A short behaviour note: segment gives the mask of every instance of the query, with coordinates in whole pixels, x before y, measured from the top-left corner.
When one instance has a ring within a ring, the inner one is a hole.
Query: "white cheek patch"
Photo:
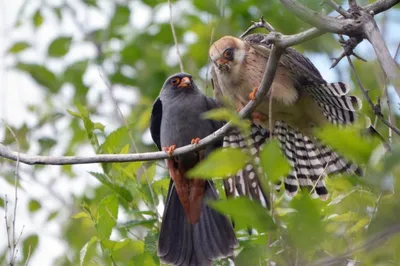
[[[239,49],[235,51],[235,53],[234,57],[236,58],[233,60],[240,64],[243,62],[246,56],[246,53],[244,49]]]

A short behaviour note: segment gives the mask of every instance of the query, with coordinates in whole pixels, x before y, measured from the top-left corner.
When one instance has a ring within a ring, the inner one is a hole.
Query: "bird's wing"
[[[318,70],[309,59],[299,52],[292,48],[287,48],[285,52],[281,57],[280,61],[280,65],[290,70],[295,76],[294,79],[302,85],[308,85],[318,83],[326,83]],[[272,45],[267,43],[263,42],[266,36],[265,34],[252,34],[245,37],[244,40],[258,53],[262,56],[267,58],[270,56]]]
[[[161,146],[160,132],[161,128],[162,112],[162,103],[159,97],[155,100],[153,106],[150,121],[150,130],[153,141],[154,141],[160,151],[162,149]]]

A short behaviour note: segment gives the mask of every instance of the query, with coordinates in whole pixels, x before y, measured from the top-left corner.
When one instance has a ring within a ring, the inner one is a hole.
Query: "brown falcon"
[[[355,165],[341,157],[330,148],[319,143],[312,134],[313,128],[322,126],[328,123],[344,125],[354,123],[357,117],[356,113],[361,107],[361,102],[357,97],[347,95],[349,88],[341,82],[335,83],[327,83],[310,60],[292,48],[288,48],[281,58],[271,87],[266,97],[257,109],[253,125],[251,139],[255,145],[251,150],[251,154],[257,154],[260,146],[269,136],[268,128],[269,114],[269,100],[272,91],[272,111],[273,133],[278,139],[282,149],[292,168],[290,174],[284,179],[285,189],[291,195],[297,193],[299,187],[309,187],[322,198],[326,198],[328,193],[323,178],[329,174],[346,172],[360,174],[361,170]],[[271,45],[264,43],[265,35],[261,34],[253,34],[241,39],[226,35],[217,41],[209,48],[209,55],[213,63],[211,73],[216,97],[226,96],[236,104],[237,111],[241,109],[253,98],[262,80],[267,62],[271,52]],[[238,176],[225,180],[225,186],[228,195],[238,194],[265,199],[256,177],[256,173],[250,164],[243,171],[239,171]],[[224,146],[242,147],[246,145],[239,131],[234,131],[231,135],[224,137]]]

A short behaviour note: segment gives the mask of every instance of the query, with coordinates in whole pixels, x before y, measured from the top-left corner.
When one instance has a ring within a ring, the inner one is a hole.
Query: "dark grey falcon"
[[[237,240],[229,219],[212,209],[206,204],[207,200],[217,200],[218,195],[212,182],[200,179],[186,179],[186,172],[192,168],[202,159],[210,153],[219,143],[198,152],[194,152],[181,156],[173,157],[174,149],[185,145],[198,143],[200,139],[205,137],[221,127],[223,123],[200,118],[202,113],[217,107],[215,100],[202,94],[193,81],[191,75],[184,73],[178,73],[169,77],[165,82],[159,96],[154,103],[151,117],[150,128],[152,137],[159,150],[163,150],[169,153],[170,157],[167,162],[171,179],[165,206],[160,233],[158,248],[158,255],[162,262],[175,265],[210,265],[214,259],[232,256],[234,249],[237,245]]]

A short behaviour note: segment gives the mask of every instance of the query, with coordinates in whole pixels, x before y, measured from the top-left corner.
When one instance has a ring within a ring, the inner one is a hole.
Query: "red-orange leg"
[[[171,157],[172,157],[172,154],[176,148],[176,145],[174,144],[168,147],[163,147],[163,150],[168,153],[168,156]]]

